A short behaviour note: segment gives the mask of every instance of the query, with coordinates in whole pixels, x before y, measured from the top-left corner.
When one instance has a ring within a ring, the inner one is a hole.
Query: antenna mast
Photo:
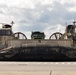
[[[13,27],[14,22],[12,21],[11,23]]]
[[[76,22],[74,19],[73,25],[75,26]]]

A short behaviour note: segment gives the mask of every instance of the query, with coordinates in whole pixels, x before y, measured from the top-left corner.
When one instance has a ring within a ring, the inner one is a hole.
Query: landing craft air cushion
[[[1,29],[0,30],[0,60],[9,61],[76,61],[76,29],[75,22],[74,20],[73,25],[68,25],[65,30],[65,32],[63,35],[61,32],[57,32],[53,33],[50,37],[49,35],[49,39],[45,39],[45,37],[46,37],[44,32],[42,32],[36,31],[31,33],[31,39],[27,39],[26,35],[24,33],[20,32],[18,32],[14,33],[12,30],[12,25],[8,24],[3,24]]]

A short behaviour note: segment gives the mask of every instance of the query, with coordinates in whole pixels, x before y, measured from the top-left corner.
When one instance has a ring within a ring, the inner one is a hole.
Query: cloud
[[[64,32],[65,30],[66,24],[64,23],[68,22],[72,21],[70,22],[74,21],[72,20],[76,18],[76,1],[74,0],[60,0],[62,1],[58,0],[30,0],[32,1],[28,0],[17,0],[19,1],[15,0],[10,0],[4,1],[6,0],[1,0],[0,3],[0,23],[4,22],[5,23],[11,23],[11,21],[14,21],[15,23],[13,26],[13,30],[14,32],[19,31],[23,32],[24,34],[25,32],[28,37],[29,38],[30,38],[31,32],[32,31],[44,31],[47,36],[46,38],[50,37],[48,36],[55,32],[58,32],[60,28],[62,30],[59,32]]]

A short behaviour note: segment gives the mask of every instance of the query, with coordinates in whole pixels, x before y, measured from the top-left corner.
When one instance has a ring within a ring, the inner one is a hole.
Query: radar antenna
[[[74,19],[73,25],[75,26],[76,22]]]
[[[14,22],[12,20],[11,24],[13,27]]]

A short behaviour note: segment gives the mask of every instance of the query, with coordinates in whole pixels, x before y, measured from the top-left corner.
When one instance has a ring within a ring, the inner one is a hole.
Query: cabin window
[[[74,33],[75,31],[75,29],[73,25],[68,25],[67,28],[67,33]]]
[[[12,31],[10,30],[0,30],[0,35],[4,35],[2,36],[6,35],[7,36],[12,34]]]

